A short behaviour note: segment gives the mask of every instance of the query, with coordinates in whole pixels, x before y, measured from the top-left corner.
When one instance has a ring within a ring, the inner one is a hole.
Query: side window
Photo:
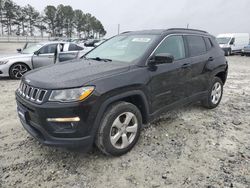
[[[204,38],[206,44],[207,50],[210,50],[213,46],[213,45],[211,41],[208,37],[204,37]]]
[[[78,51],[83,50],[83,48],[74,44],[70,44],[69,47],[69,51]]]
[[[230,44],[231,45],[233,45],[235,42],[235,38],[232,38]]]
[[[189,49],[189,52],[191,57],[196,56],[198,56],[204,54],[206,51],[206,47],[205,42],[203,38],[204,37],[196,36],[187,36],[187,40]]]
[[[42,54],[55,53],[57,46],[57,44],[50,44],[48,45],[47,45],[41,48],[40,50],[40,54]]]
[[[168,53],[174,56],[174,59],[177,60],[182,59],[186,57],[185,52],[185,50],[183,38],[182,36],[169,36],[171,37],[167,37],[156,50],[155,53],[155,54],[164,53]]]

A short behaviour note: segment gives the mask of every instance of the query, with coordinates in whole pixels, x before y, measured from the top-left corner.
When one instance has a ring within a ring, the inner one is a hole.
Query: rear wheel
[[[107,155],[118,156],[122,155],[126,153],[132,149],[138,140],[139,138],[142,122],[142,118],[140,112],[136,106],[130,103],[124,102],[119,102],[112,105],[105,113],[102,119],[101,124],[97,133],[96,139],[95,143],[102,152]]]
[[[203,106],[206,108],[211,109],[216,108],[219,104],[222,98],[223,92],[223,84],[220,78],[216,77],[213,80],[208,93],[206,98],[202,101],[201,101]]]
[[[29,72],[29,67],[26,65],[22,63],[17,63],[13,65],[10,68],[9,72],[10,78],[15,79],[20,79],[28,70]]]

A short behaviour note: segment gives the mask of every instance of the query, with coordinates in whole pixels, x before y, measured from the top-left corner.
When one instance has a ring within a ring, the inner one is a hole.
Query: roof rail
[[[181,28],[169,28],[171,29],[167,29],[167,31],[172,30],[180,30],[191,31],[195,31],[199,32],[208,33],[206,31],[195,29]]]
[[[130,32],[132,31],[127,31],[120,33],[121,34],[125,34]]]

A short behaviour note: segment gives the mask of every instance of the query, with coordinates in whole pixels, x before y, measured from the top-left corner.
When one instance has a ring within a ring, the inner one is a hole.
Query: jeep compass
[[[19,87],[16,92],[17,110],[21,123],[30,134],[40,142],[46,145],[89,148],[95,143],[104,154],[116,156],[122,155],[131,150],[138,140],[142,126],[148,123],[163,113],[176,107],[199,101],[205,107],[209,109],[217,107],[222,99],[223,87],[226,81],[228,69],[228,64],[221,49],[213,36],[204,31],[176,28],[164,30],[151,30],[128,32],[123,33],[108,40],[88,53],[80,59],[46,67],[28,72],[23,76]]]

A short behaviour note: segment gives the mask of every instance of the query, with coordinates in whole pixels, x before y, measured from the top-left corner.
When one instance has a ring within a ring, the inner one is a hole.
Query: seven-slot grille
[[[47,90],[35,88],[26,84],[22,82],[21,81],[18,91],[19,95],[26,99],[36,103],[40,103],[39,104],[43,102],[47,92]]]

